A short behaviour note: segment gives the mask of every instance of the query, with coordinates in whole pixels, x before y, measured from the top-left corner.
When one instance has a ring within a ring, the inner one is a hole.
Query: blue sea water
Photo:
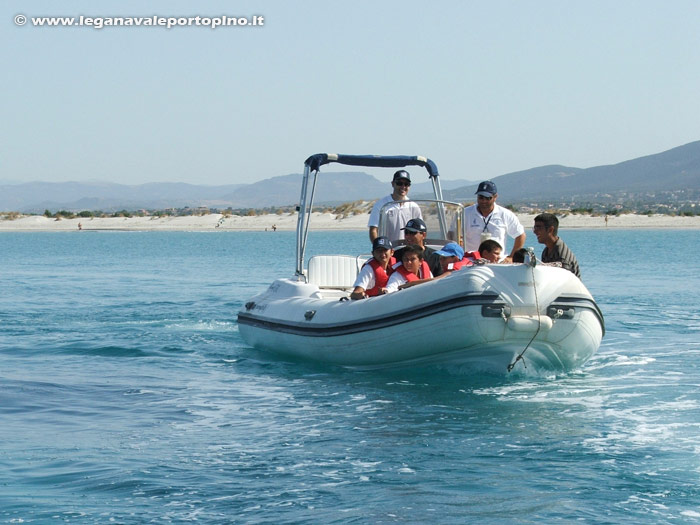
[[[578,256],[584,280],[605,314],[608,331],[598,354],[581,369],[565,375],[483,376],[452,368],[363,372],[282,360],[251,350],[240,338],[235,318],[241,305],[275,278],[293,273],[294,239],[293,233],[113,232],[0,233],[0,522],[5,523],[572,523],[700,523],[700,231],[562,231],[562,236]],[[366,251],[366,232],[311,232],[311,245],[319,252]]]

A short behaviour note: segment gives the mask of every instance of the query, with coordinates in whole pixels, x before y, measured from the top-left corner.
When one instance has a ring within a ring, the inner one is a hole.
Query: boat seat
[[[348,289],[352,287],[358,274],[360,269],[366,258],[357,257],[345,255],[319,255],[310,257],[308,265],[308,282],[324,288],[329,288]]]

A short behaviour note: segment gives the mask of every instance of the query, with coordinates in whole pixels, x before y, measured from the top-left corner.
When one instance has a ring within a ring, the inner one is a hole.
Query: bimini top
[[[431,178],[438,178],[438,170],[436,164],[431,160],[425,157],[419,156],[389,156],[367,155],[352,155],[320,153],[311,156],[305,161],[305,165],[312,171],[318,171],[320,167],[333,162],[346,165],[373,167],[393,167],[420,166],[425,168]]]

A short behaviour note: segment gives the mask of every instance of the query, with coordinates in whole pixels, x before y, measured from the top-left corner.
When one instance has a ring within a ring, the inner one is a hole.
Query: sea
[[[0,232],[0,523],[324,523],[414,524],[515,523],[700,523],[700,230],[561,230],[561,236],[578,257],[584,281],[605,315],[607,333],[597,354],[577,371],[556,375],[542,371],[485,375],[460,368],[440,367],[386,371],[358,371],[284,359],[252,349],[241,339],[235,317],[242,305],[276,278],[294,274],[294,232]],[[366,231],[310,232],[308,254],[368,252]],[[541,249],[531,233],[526,244]]]

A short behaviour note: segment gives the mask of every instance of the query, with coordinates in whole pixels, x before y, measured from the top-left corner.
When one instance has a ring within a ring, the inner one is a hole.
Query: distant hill
[[[557,165],[542,166],[495,177],[501,203],[536,204],[580,203],[584,202],[607,203],[633,199],[659,203],[683,200],[700,200],[700,140],[663,152],[615,164],[584,169]],[[13,211],[41,213],[46,209],[56,211],[157,209],[207,206],[219,208],[255,208],[295,205],[299,198],[301,174],[290,174],[271,178],[251,184],[208,186],[179,183],[151,183],[139,185],[88,182],[0,184],[0,211]],[[390,193],[390,184],[363,172],[322,172],[315,199],[316,204],[332,204],[360,200],[374,200]],[[450,201],[472,202],[478,181],[456,180],[441,180],[444,197]],[[416,198],[433,196],[431,182],[418,176],[421,170],[415,170],[411,196]]]
[[[47,209],[53,212],[60,210],[75,211],[89,210],[114,211],[121,210],[158,209],[206,206],[220,208],[257,208],[294,205],[299,201],[302,174],[291,174],[271,178],[251,184],[208,186],[179,183],[151,183],[140,185],[127,185],[93,182],[82,183],[78,182],[52,183],[37,182],[0,185],[0,211],[17,211],[31,213],[41,213]],[[334,204],[358,200],[373,200],[388,194],[391,189],[389,182],[382,182],[365,172],[320,172],[315,199],[316,204]],[[433,190],[430,182],[414,183],[414,192]],[[444,181],[445,187],[454,188],[471,183],[466,180]]]
[[[139,185],[129,185],[95,182],[69,182],[59,183],[32,182],[15,185],[0,185],[0,211],[43,212],[46,208],[53,211],[64,210],[76,211],[85,210],[101,210],[105,211],[127,209],[159,209],[171,207],[196,206],[201,202],[216,202],[222,195],[236,190],[240,185],[205,186],[180,183],[150,183]]]
[[[700,194],[700,140],[664,152],[619,163],[585,169],[556,165],[544,166],[507,174],[492,179],[497,185],[500,202],[534,202],[571,201],[609,202],[622,198],[656,201],[664,201],[679,193],[694,195]],[[473,200],[477,184],[443,192],[446,199],[463,201]]]
[[[360,172],[320,172],[314,202],[318,203],[329,202],[341,202],[359,200],[370,200],[375,199],[387,192],[387,184],[381,182],[371,175]],[[299,201],[302,174],[290,174],[274,177],[241,187],[222,197],[236,207],[250,207],[285,206],[295,204]]]
[[[360,200],[374,200],[389,194],[391,190],[390,183],[380,181],[373,176],[363,172],[325,172],[321,171],[319,177],[314,203],[339,203]],[[291,174],[271,178],[238,188],[233,192],[222,197],[228,202],[235,203],[235,207],[252,207],[283,206],[298,203],[302,174]],[[432,196],[432,183],[428,182],[414,182],[410,192],[415,195],[429,191]],[[441,181],[444,187],[455,188],[471,182],[459,179],[459,181]],[[419,178],[414,176],[414,180]]]

